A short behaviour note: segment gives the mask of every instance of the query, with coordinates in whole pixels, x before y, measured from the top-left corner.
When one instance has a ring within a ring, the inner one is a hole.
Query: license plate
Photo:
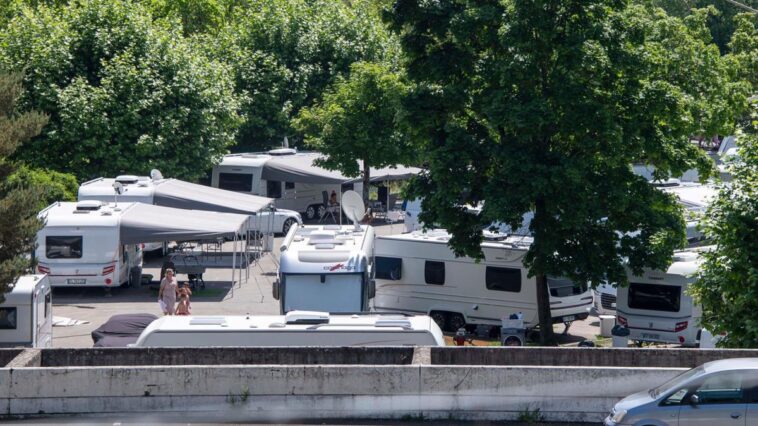
[[[642,333],[642,337],[643,339],[647,339],[660,340],[660,334]]]
[[[84,284],[86,283],[86,279],[67,279],[67,284]]]
[[[561,317],[563,322],[567,322],[574,321],[576,318],[576,316],[572,315],[568,316]]]

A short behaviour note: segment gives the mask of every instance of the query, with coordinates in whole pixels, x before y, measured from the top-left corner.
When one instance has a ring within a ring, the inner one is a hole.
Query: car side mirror
[[[690,396],[690,404],[694,406],[697,406],[700,402],[699,396],[695,394],[694,394]]]
[[[280,284],[278,280],[277,280],[273,283],[272,288],[273,297],[275,300],[279,300],[280,296]]]

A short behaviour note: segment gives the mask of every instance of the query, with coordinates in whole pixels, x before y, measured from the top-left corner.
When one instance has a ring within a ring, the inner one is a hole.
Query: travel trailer
[[[261,153],[226,154],[221,163],[213,167],[211,186],[218,188],[273,198],[277,207],[289,209],[302,213],[309,220],[323,217],[328,199],[333,191],[338,195],[345,190],[354,190],[360,193],[362,189],[362,184],[359,179],[348,177],[339,172],[325,169],[314,164],[315,160],[323,156],[319,152],[298,152],[294,149],[284,148]],[[379,182],[407,179],[421,171],[417,168],[397,166],[380,169],[371,169],[371,182]]]
[[[374,310],[381,312],[401,312],[429,314],[444,330],[455,331],[468,325],[486,325],[499,326],[504,318],[521,313],[526,327],[534,327],[538,322],[536,287],[535,279],[528,276],[522,261],[532,241],[531,237],[485,233],[486,238],[482,245],[484,257],[479,263],[468,257],[457,258],[448,246],[450,235],[444,229],[425,232],[417,231],[401,235],[377,236],[375,244],[375,266],[376,294],[373,305]],[[586,319],[594,298],[585,284],[577,285],[566,279],[548,278],[553,323],[564,323],[568,326],[572,321]]]
[[[372,278],[374,230],[371,226],[363,225],[324,225],[320,226],[298,226],[291,228],[281,246],[281,255],[277,281],[274,285],[274,297],[279,300],[281,314],[296,310],[314,310],[332,312],[355,312],[368,311],[370,299],[374,296],[374,285]]]
[[[273,199],[238,193],[191,183],[175,179],[164,179],[155,171],[156,179],[145,176],[122,175],[115,178],[99,178],[83,183],[79,188],[78,201],[95,200],[109,203],[118,202],[137,202],[175,208],[245,214],[251,215],[251,229],[264,233],[286,233],[293,224],[303,222],[298,212],[273,207]]]
[[[630,332],[629,339],[638,342],[652,342],[680,344],[684,346],[696,346],[700,343],[701,335],[700,321],[701,309],[693,301],[687,290],[694,281],[701,261],[700,252],[711,247],[703,247],[675,253],[673,261],[667,271],[646,270],[642,276],[629,276],[629,287],[618,287],[617,304],[617,323],[628,328]]]
[[[14,285],[10,292],[5,294],[5,300],[0,306],[0,347],[21,347],[48,348],[52,347],[52,301],[51,286],[46,275],[27,275],[19,278]]]
[[[119,203],[117,207],[113,205],[106,205],[99,201],[81,201],[75,203],[71,202],[55,203],[40,212],[38,217],[45,221],[45,226],[38,232],[36,255],[39,273],[48,275],[51,286],[81,287],[137,285],[141,282],[143,254],[140,244],[122,244],[120,236],[120,222],[122,215],[132,207],[134,203]]]
[[[370,314],[332,314],[324,312],[291,311],[285,315],[273,316],[165,316],[151,323],[142,333],[133,347],[182,347],[233,346],[238,347],[331,346],[445,346],[441,329],[427,316],[413,316]]]

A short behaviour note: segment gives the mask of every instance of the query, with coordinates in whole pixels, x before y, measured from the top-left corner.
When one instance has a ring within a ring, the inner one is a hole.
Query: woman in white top
[[[178,284],[172,269],[166,269],[165,276],[161,281],[159,293],[159,300],[164,302],[164,315],[174,315],[178,291]]]

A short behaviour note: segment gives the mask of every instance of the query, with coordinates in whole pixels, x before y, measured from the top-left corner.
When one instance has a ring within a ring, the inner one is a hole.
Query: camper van
[[[0,306],[0,347],[21,347],[48,348],[52,347],[52,298],[51,289],[48,278],[44,275],[27,275],[19,278],[14,285],[10,292],[5,294],[5,300]]]
[[[375,243],[375,276],[377,288],[373,306],[375,311],[418,313],[429,314],[444,330],[455,331],[467,325],[501,325],[502,319],[514,314],[522,314],[525,326],[531,327],[538,323],[537,300],[535,279],[528,276],[522,261],[532,241],[530,237],[485,233],[486,238],[482,245],[484,257],[479,263],[468,257],[456,257],[448,245],[451,236],[446,230],[434,230],[427,232],[417,231],[400,235],[378,236]],[[572,321],[586,319],[594,297],[586,284],[578,285],[566,279],[548,278],[553,323],[564,323],[568,326]]]
[[[332,192],[339,194],[347,190],[362,191],[362,184],[359,179],[348,177],[337,171],[325,169],[314,164],[315,160],[323,156],[318,152],[299,152],[295,149],[283,148],[266,152],[231,154],[225,156],[221,162],[213,168],[211,186],[218,188],[273,198],[278,208],[290,209],[303,214],[309,220],[323,217]],[[395,166],[379,169],[371,169],[371,182],[379,182],[408,179],[419,173],[419,169],[410,167]]]
[[[700,323],[701,309],[693,301],[687,290],[694,281],[701,261],[700,252],[711,248],[703,247],[675,253],[672,263],[667,271],[646,270],[642,276],[629,275],[629,287],[618,287],[617,304],[617,323],[628,328],[630,332],[629,339],[638,342],[654,342],[680,344],[684,346],[698,346],[701,335]]]
[[[83,183],[78,189],[78,201],[95,200],[111,203],[116,202],[135,202],[187,209],[252,214],[251,226],[252,230],[263,232],[286,233],[293,224],[302,223],[299,213],[289,210],[273,208],[269,199],[242,195],[174,179],[155,179],[145,176],[122,175],[115,178],[99,178]],[[114,189],[114,185],[119,186],[120,195]]]
[[[39,218],[45,222],[45,226],[37,233],[37,244],[36,255],[39,273],[48,275],[51,286],[80,287],[110,287],[122,285],[139,285],[142,272],[143,251],[140,244],[121,244],[119,223],[122,214],[132,207],[133,203],[106,204],[99,201],[81,201],[79,202],[58,202],[49,206],[39,213]]]
[[[320,346],[445,346],[444,338],[438,326],[428,316],[414,316],[367,314],[332,314],[324,312],[310,312],[294,311],[280,316],[165,316],[151,323],[142,333],[133,347],[173,347],[242,346],[247,347]]]
[[[360,312],[369,310],[369,300],[373,297],[374,289],[372,278],[374,228],[366,225],[349,226],[331,225],[321,226],[298,226],[291,229],[281,245],[281,255],[277,281],[274,285],[274,298],[280,301],[280,312],[285,313],[295,310],[312,310],[332,312]]]

